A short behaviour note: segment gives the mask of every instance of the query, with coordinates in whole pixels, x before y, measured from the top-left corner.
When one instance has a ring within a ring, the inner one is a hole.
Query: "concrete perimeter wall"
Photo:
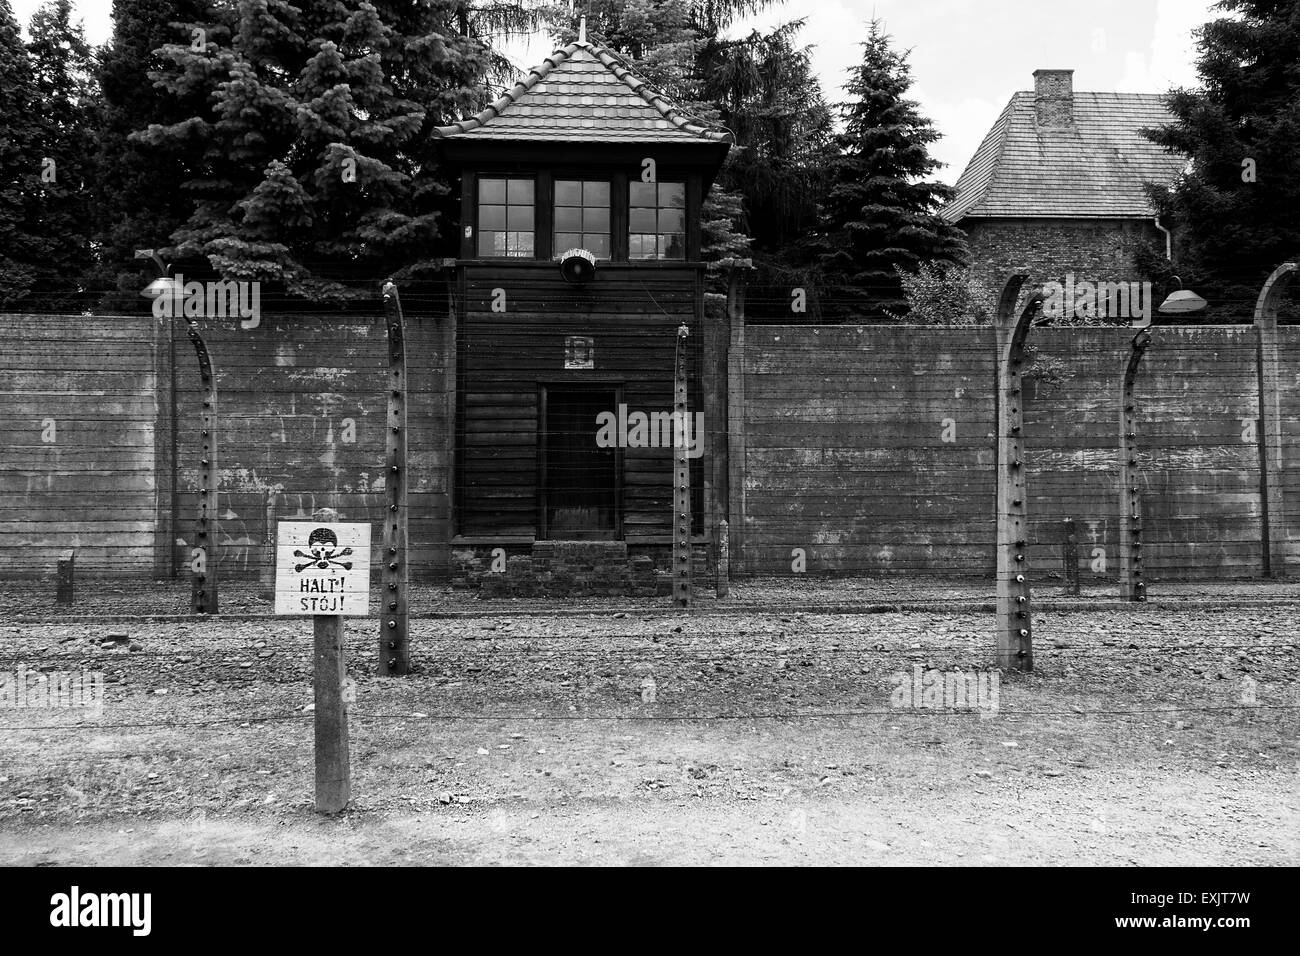
[[[745,330],[744,377],[743,513],[739,552],[742,573],[796,574],[801,555],[809,574],[991,573],[994,565],[994,338],[990,328],[750,326]],[[1253,327],[1157,327],[1135,383],[1148,571],[1155,578],[1249,577],[1263,573],[1257,337]],[[1065,373],[1055,384],[1030,376],[1025,395],[1031,566],[1039,576],[1062,571],[1063,518],[1075,519],[1083,577],[1112,578],[1117,573],[1119,400],[1132,330],[1047,328],[1030,333],[1040,364],[1055,359]],[[1296,521],[1300,397],[1300,328],[1281,329],[1283,462],[1288,564],[1300,562],[1300,521]]]
[[[730,392],[728,415],[741,421],[744,441],[733,445],[732,566],[740,574],[807,574],[989,575],[993,568],[994,436],[992,331],[896,326],[749,326],[742,350],[729,356],[744,388]],[[0,320],[0,577],[49,576],[62,549],[77,548],[79,575],[165,577],[185,552],[197,500],[197,361],[184,331],[148,317],[5,315]],[[216,365],[219,392],[220,560],[224,575],[254,574],[260,568],[269,498],[279,519],[306,519],[329,507],[347,519],[377,522],[383,507],[387,358],[383,321],[378,317],[265,317],[257,330],[218,320],[201,325]],[[1154,578],[1258,577],[1264,570],[1257,338],[1252,327],[1156,328],[1136,386],[1148,575]],[[1119,393],[1131,332],[1117,329],[1034,329],[1030,343],[1066,369],[1063,381],[1027,383],[1025,426],[1034,577],[1061,572],[1062,518],[1076,521],[1083,577],[1113,578],[1117,567]],[[412,565],[418,581],[447,575],[451,418],[448,319],[408,311]],[[1280,329],[1282,447],[1270,450],[1286,505],[1282,523],[1287,564],[1300,566],[1300,360],[1300,327]]]
[[[1,459],[0,576],[49,575],[59,550],[77,548],[77,574],[166,576],[187,552],[196,511],[200,454],[198,362],[185,330],[148,317],[0,315],[0,412],[5,448]],[[376,522],[382,512],[388,364],[384,323],[381,317],[265,316],[257,329],[243,330],[236,321],[199,321],[215,367],[218,392],[219,566],[222,575],[256,574],[268,528],[268,497],[279,519],[309,519],[321,509],[333,508],[346,520]],[[443,340],[447,319],[407,314],[408,417],[412,563],[416,575],[447,573],[448,429]],[[56,422],[55,441],[42,442],[42,421]]]

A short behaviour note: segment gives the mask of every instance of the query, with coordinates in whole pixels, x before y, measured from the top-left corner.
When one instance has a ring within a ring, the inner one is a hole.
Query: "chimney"
[[[1035,112],[1037,123],[1040,127],[1064,127],[1073,125],[1073,95],[1072,78],[1073,70],[1041,69],[1034,71],[1035,87]]]

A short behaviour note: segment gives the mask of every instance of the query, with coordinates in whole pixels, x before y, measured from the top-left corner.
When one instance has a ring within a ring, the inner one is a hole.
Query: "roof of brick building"
[[[955,222],[966,217],[1083,218],[1150,218],[1155,214],[1143,188],[1146,183],[1169,184],[1186,164],[1186,157],[1168,153],[1141,135],[1141,130],[1172,121],[1160,94],[1073,92],[1073,123],[1063,126],[1041,126],[1037,123],[1034,92],[1017,92],[1012,98],[956,183],[957,194],[940,212],[945,219]]]
[[[613,53],[583,40],[558,50],[490,106],[474,116],[433,131],[439,138],[515,141],[571,141],[613,143],[673,143],[690,142],[733,143],[731,133],[714,130],[686,114],[640,79]]]

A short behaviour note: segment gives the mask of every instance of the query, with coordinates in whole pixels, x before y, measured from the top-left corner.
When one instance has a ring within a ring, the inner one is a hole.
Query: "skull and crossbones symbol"
[[[338,560],[353,554],[351,547],[339,550],[337,537],[333,531],[327,528],[316,528],[310,533],[307,547],[309,551],[294,550],[294,557],[306,559],[306,563],[295,565],[295,572],[300,573],[310,567],[333,571],[336,567],[345,570],[351,570],[353,565],[351,561]]]

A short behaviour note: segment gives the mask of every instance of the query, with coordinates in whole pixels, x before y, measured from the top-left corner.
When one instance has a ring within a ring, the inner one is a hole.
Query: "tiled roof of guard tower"
[[[434,130],[435,137],[478,140],[529,141],[568,141],[614,143],[676,143],[689,142],[734,143],[731,133],[711,129],[684,113],[633,73],[612,53],[587,41],[577,41],[555,52],[495,102],[476,115]]]

